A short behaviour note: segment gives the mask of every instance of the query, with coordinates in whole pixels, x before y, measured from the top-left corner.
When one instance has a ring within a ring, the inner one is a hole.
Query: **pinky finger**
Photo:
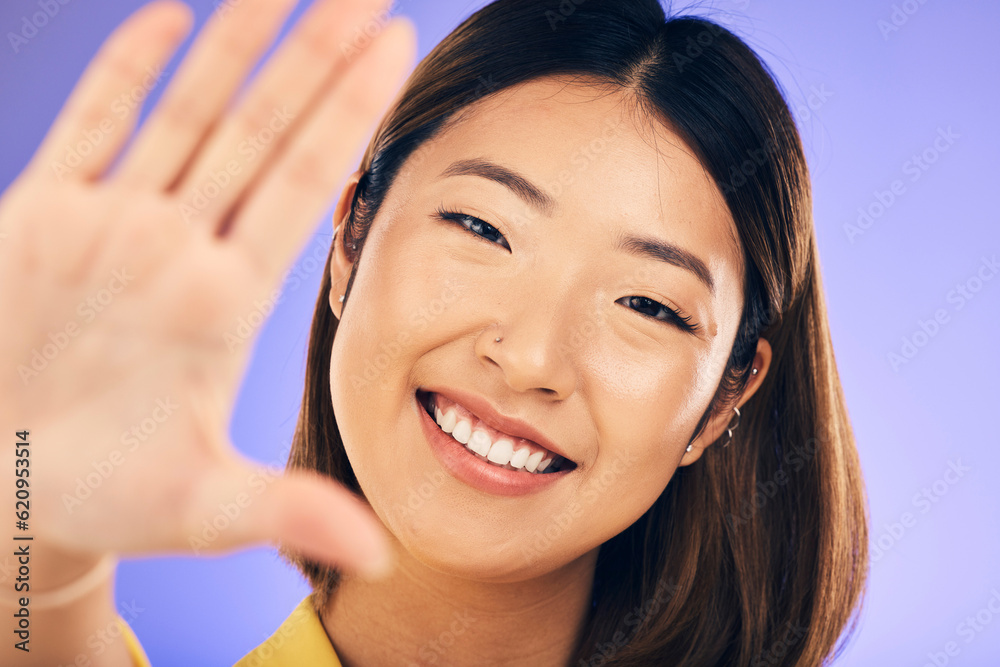
[[[60,181],[68,179],[90,179],[100,176],[115,158],[136,124],[138,109],[116,103],[123,95],[131,95],[137,86],[146,94],[155,86],[162,71],[179,44],[191,29],[192,21],[190,10],[183,3],[161,0],[140,8],[125,20],[103,44],[86,69],[29,165],[27,172],[46,173]]]

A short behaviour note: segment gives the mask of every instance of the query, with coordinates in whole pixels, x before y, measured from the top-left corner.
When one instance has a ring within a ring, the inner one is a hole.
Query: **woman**
[[[286,477],[275,478],[238,459],[223,436],[246,356],[225,346],[231,323],[272,296],[366,124],[389,93],[413,39],[404,24],[391,23],[371,45],[350,41],[351,29],[378,8],[369,3],[318,3],[232,109],[225,106],[288,8],[277,1],[239,8],[208,26],[149,121],[113,167],[129,128],[121,127],[69,174],[51,167],[117,88],[164,61],[185,30],[187,15],[168,2],[146,7],[109,40],[33,161],[2,201],[4,286],[1,312],[20,325],[3,358],[36,374],[8,378],[3,423],[8,433],[29,428],[36,541],[36,635],[48,662],[73,660],[95,623],[114,622],[107,554],[241,546],[272,538],[311,581],[315,592],[242,664],[817,665],[830,657],[857,610],[867,570],[867,532],[860,470],[830,344],[812,222],[808,174],[795,125],[772,77],[744,43],[714,22],[666,16],[656,0],[546,3],[498,0],[467,19],[416,67],[336,203],[332,244],[311,331],[304,399]],[[118,267],[127,281],[106,311],[78,330],[42,372],[23,364]],[[128,431],[164,395],[177,404],[143,444],[121,451]],[[375,562],[386,547],[364,507],[326,477],[362,497],[386,529],[395,567]],[[241,507],[239,518],[205,542],[202,528],[224,505]],[[105,460],[113,469],[85,501],[71,489]],[[142,659],[128,641],[112,644],[99,659],[118,665]]]

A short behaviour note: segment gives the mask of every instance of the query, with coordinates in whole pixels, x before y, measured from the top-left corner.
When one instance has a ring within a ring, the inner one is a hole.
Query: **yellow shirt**
[[[311,594],[297,606],[269,639],[238,661],[234,667],[299,667],[305,665],[312,667],[342,667],[317,613],[313,610]],[[152,667],[137,639],[124,620],[118,619],[122,626],[124,638],[135,667]]]

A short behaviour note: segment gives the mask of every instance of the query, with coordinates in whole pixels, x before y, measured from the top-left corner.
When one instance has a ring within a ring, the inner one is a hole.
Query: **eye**
[[[436,212],[437,216],[443,220],[455,223],[467,229],[475,235],[505,248],[510,252],[510,247],[503,235],[493,226],[477,217],[455,211],[449,211],[439,206]]]
[[[622,297],[616,302],[637,311],[650,318],[673,324],[681,329],[690,333],[695,333],[700,329],[700,325],[691,323],[691,316],[685,316],[661,303],[647,297],[637,296]]]

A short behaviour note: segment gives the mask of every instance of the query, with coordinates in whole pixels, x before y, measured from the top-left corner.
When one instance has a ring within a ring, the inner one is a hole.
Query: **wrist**
[[[69,605],[113,578],[117,561],[112,553],[100,554],[78,553],[69,552],[35,540],[25,541],[15,544],[0,570],[0,607],[21,606],[22,598],[27,599],[31,607],[37,610],[48,609]]]

